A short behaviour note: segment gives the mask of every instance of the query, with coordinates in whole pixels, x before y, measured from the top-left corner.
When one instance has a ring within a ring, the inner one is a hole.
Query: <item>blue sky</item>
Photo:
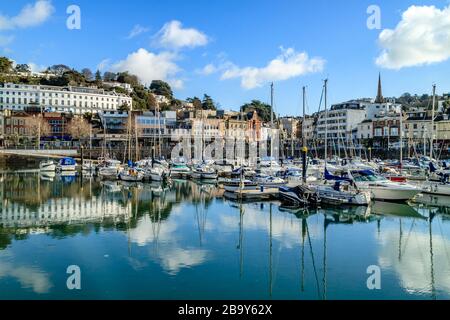
[[[309,111],[317,111],[323,78],[329,77],[329,102],[334,103],[354,98],[375,96],[378,72],[382,73],[384,96],[400,95],[405,92],[418,93],[430,93],[432,84],[437,83],[439,93],[450,91],[449,63],[450,51],[450,37],[448,1],[373,1],[357,0],[337,1],[317,1],[216,0],[170,0],[166,1],[132,0],[125,1],[49,0],[3,0],[0,4],[0,53],[20,63],[31,63],[42,67],[62,63],[78,69],[88,67],[95,71],[103,60],[104,70],[120,71],[132,66],[146,82],[155,77],[160,77],[174,84],[176,96],[181,99],[208,93],[225,109],[235,109],[252,98],[268,102],[270,97],[270,80],[275,81],[275,105],[277,113],[300,115],[301,85],[308,85]],[[81,30],[69,30],[66,26],[67,6],[77,4],[81,10]],[[367,28],[367,7],[376,3],[381,11],[381,30]],[[36,19],[35,23],[28,23],[16,18],[26,5],[30,5],[30,19]],[[46,12],[33,16],[37,1],[45,4]],[[383,63],[375,63],[383,50],[388,50],[388,59]],[[409,7],[409,17],[400,29],[396,27],[402,20],[402,15]],[[391,29],[395,32],[380,40],[380,33],[385,29]],[[129,35],[133,29],[143,31],[133,37]],[[436,6],[435,10],[421,11],[432,5]],[[275,64],[265,69],[273,59]]]

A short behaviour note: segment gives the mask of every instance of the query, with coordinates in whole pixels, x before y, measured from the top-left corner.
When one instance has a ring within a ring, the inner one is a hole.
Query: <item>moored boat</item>
[[[60,160],[57,166],[57,170],[62,171],[76,171],[76,163],[75,159],[68,157],[67,157]]]
[[[39,170],[42,172],[55,172],[57,167],[57,164],[52,160],[45,160],[41,162],[40,162],[39,166]]]

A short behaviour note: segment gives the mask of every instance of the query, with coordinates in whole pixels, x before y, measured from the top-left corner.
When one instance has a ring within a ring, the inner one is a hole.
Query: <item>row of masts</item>
[[[328,156],[328,86],[328,79],[324,80],[322,95],[323,93],[324,100],[324,129],[325,133],[324,142],[324,160],[327,160]],[[435,117],[436,93],[436,86],[434,83],[432,88],[431,127],[430,146],[429,155],[430,159],[433,159],[433,149],[435,137],[434,121]],[[302,86],[302,117],[303,121],[302,128],[302,151],[307,152],[307,139],[305,130],[306,108],[306,86]],[[402,168],[403,158],[403,110],[400,108],[399,121],[400,164]],[[271,129],[273,129],[274,98],[274,86],[272,82],[271,87]],[[424,142],[424,156],[426,152],[426,145]],[[273,155],[273,148],[271,143],[271,155]],[[347,153],[345,147],[343,152]]]

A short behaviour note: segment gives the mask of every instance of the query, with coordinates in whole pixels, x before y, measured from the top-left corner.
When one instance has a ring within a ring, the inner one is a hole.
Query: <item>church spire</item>
[[[382,93],[381,75],[381,73],[379,73],[379,74],[378,85],[378,89],[377,96],[375,100],[375,103],[383,103],[384,101],[384,99]]]

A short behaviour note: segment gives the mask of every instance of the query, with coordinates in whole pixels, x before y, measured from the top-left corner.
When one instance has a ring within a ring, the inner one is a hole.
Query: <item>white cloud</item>
[[[32,4],[27,4],[20,12],[17,16],[10,17],[2,15],[0,15],[0,30],[10,30],[20,28],[26,28],[36,26],[41,24],[48,20],[50,16],[54,13],[55,9],[54,8],[49,0],[39,0]]]
[[[448,250],[450,243],[448,239],[438,234],[434,234],[431,240],[429,234],[419,231],[416,227],[410,231],[407,236],[403,235],[404,242],[400,248],[401,258],[399,260],[399,247],[392,244],[401,243],[399,239],[400,234],[399,230],[391,228],[385,229],[380,240],[378,259],[379,265],[384,269],[391,269],[398,278],[400,286],[410,293],[415,294],[420,294],[422,297],[426,294],[430,294],[434,291],[432,285],[434,282],[436,292],[440,292],[444,294],[450,294],[450,278],[448,272],[449,257]],[[430,242],[432,239],[433,259],[433,266],[430,262]]]
[[[0,47],[5,47],[9,45],[11,43],[12,43],[15,37],[11,35],[9,36],[0,35]]]
[[[168,248],[165,250],[158,251],[158,255],[160,260],[161,260],[161,264],[165,271],[171,275],[175,275],[185,268],[192,268],[199,265],[203,264],[207,259],[208,255],[208,251],[201,249],[196,249],[192,248],[186,249],[175,247],[171,248]]]
[[[202,69],[198,70],[197,71],[198,74],[205,75],[205,76],[210,75],[217,72],[218,71],[218,67],[216,67],[213,63],[209,63],[211,64],[208,64],[204,67]]]
[[[41,294],[48,293],[53,286],[49,278],[48,274],[36,268],[18,265],[13,265],[7,262],[2,261],[0,264],[0,278],[7,278],[11,277],[19,281],[22,287],[28,289],[32,289],[36,293]]]
[[[122,72],[127,71],[138,76],[141,81],[147,84],[154,80],[163,80],[176,87],[180,88],[183,84],[182,80],[176,78],[177,75],[181,70],[175,62],[177,59],[177,55],[169,52],[153,53],[142,48],[130,54],[129,54],[127,58],[112,65],[111,71],[116,72]]]
[[[162,28],[155,36],[156,40],[156,44],[163,47],[174,49],[179,49],[184,47],[191,48],[200,46],[204,46],[208,43],[209,39],[204,33],[196,29],[192,28],[183,28],[183,27],[180,21],[173,20],[173,21],[166,23]]]
[[[321,58],[310,58],[306,52],[297,53],[294,49],[290,48],[287,49],[281,48],[282,52],[283,53],[268,63],[267,66],[261,68],[253,67],[247,67],[243,68],[233,65],[223,72],[221,79],[223,80],[237,78],[241,78],[241,86],[246,89],[251,89],[263,86],[265,82],[273,81],[288,80],[288,79],[304,75],[309,73],[322,72],[326,61]]]
[[[382,67],[392,69],[400,69],[406,67],[417,66],[441,62],[450,58],[450,6],[441,10],[433,6],[410,6],[402,15],[402,19],[394,29],[385,29],[380,33],[378,41],[383,50],[376,60],[376,64]]]
[[[151,29],[142,26],[138,24],[134,26],[127,37],[127,39],[131,39],[136,37],[141,34],[148,32]]]

